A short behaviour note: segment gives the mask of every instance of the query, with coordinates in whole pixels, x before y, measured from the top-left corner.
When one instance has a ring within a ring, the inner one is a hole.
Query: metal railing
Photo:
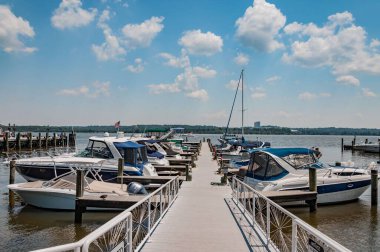
[[[77,242],[48,248],[37,250],[39,252],[55,252],[72,251],[76,252],[99,251],[125,251],[130,252],[135,251],[139,251],[151,235],[178,195],[179,187],[179,177],[177,176],[131,207],[124,211]]]
[[[299,251],[351,251],[300,219],[274,202],[235,177],[233,177],[231,186],[233,199],[242,212],[242,213],[251,225],[259,235],[264,244],[268,250],[274,250],[294,252]],[[250,233],[249,235],[254,235]]]

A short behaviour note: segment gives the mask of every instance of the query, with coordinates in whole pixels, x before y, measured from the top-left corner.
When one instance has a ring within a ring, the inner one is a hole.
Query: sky
[[[300,0],[294,1],[266,0],[183,0],[179,1],[163,0],[101,0],[97,1],[73,0],[16,0],[0,1],[0,124],[35,125],[111,125],[120,120],[122,125],[149,124],[181,124],[226,126],[240,74],[244,68],[243,106],[241,92],[238,93],[231,121],[231,126],[241,126],[241,108],[244,108],[244,126],[253,126],[254,121],[260,121],[262,125],[275,125],[287,127],[331,127],[380,128],[380,28],[380,1],[376,0]]]

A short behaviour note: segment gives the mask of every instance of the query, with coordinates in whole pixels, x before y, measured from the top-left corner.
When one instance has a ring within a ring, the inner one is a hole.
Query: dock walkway
[[[228,205],[224,199],[231,198],[231,190],[230,186],[213,186],[210,182],[220,182],[220,175],[215,174],[218,168],[216,162],[212,160],[211,152],[204,145],[197,163],[197,168],[193,169],[191,182],[184,182],[178,196],[177,200],[152,235],[149,240],[142,249],[143,252],[176,251],[249,251],[251,250],[234,218]]]

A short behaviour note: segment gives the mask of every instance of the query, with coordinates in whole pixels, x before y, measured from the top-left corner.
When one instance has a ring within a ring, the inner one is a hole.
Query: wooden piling
[[[377,206],[378,200],[378,170],[374,169],[372,170],[371,171],[371,205],[373,206]]]
[[[48,143],[49,139],[49,132],[46,132],[45,141],[45,147],[46,149],[49,147],[49,143],[48,145],[49,141]]]
[[[9,180],[9,184],[14,184],[15,180],[16,172],[16,162],[17,161],[14,160],[10,161],[10,171]],[[9,205],[12,209],[14,207],[15,201],[15,196],[13,191],[11,190],[9,190]]]
[[[343,152],[344,148],[344,140],[342,137],[341,142],[341,152]]]
[[[309,171],[309,191],[312,191],[317,192],[317,183],[316,168],[311,168],[310,166]],[[310,208],[310,212],[312,212],[316,211],[317,207],[317,201],[316,199],[308,202]]]
[[[9,152],[9,132],[6,132],[4,136],[4,142],[5,144],[4,148],[5,152]]]
[[[191,163],[192,167],[195,167],[196,166],[194,160],[194,155],[192,155],[191,158]]]
[[[82,197],[84,192],[84,171],[82,170],[77,170],[76,173],[77,173],[76,180],[76,193],[75,212],[75,223],[82,223],[82,217],[83,209],[79,204],[78,198]]]
[[[31,151],[33,148],[33,143],[32,134],[30,131],[28,134],[28,146]]]
[[[119,158],[118,161],[118,180],[121,180],[119,181],[122,185],[123,184],[123,180],[124,164],[124,160],[123,158]]]
[[[76,134],[72,131],[69,135],[69,146],[71,147],[75,147],[76,143],[75,144],[76,139],[74,138],[76,138]]]
[[[55,149],[57,146],[57,136],[55,132],[53,134],[53,145]]]
[[[21,149],[21,136],[20,131],[18,134],[17,132],[16,139],[16,145],[18,150],[20,151]]]
[[[192,177],[190,173],[190,168],[188,164],[186,164],[186,181],[192,181]]]
[[[38,137],[38,148],[41,149],[42,145],[41,136],[41,132],[39,132]]]

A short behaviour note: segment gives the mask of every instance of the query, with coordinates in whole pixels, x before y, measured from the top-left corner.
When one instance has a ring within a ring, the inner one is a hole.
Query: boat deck
[[[252,251],[235,219],[233,212],[228,203],[231,198],[231,190],[230,186],[225,186],[211,185],[211,182],[220,182],[220,175],[215,174],[218,168],[216,162],[212,160],[211,154],[206,147],[203,147],[197,163],[197,168],[193,169],[191,182],[183,182],[178,198],[163,220],[159,225],[141,251],[147,252],[172,251]]]

